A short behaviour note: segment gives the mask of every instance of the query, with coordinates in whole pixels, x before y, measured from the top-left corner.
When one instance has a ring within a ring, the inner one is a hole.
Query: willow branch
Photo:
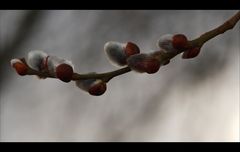
[[[189,41],[189,46],[192,47],[202,47],[206,42],[223,33],[234,28],[234,27],[240,19],[240,11],[237,12],[237,13],[221,25],[214,29],[203,34],[199,37],[193,40]],[[113,78],[120,75],[130,72],[132,70],[128,67],[125,67],[117,70],[104,73],[93,73],[81,74],[75,73],[73,74],[72,79],[73,81],[87,79],[101,79],[106,82],[110,81]],[[46,71],[41,71],[41,72],[34,70],[29,67],[28,71],[28,75],[36,75],[40,77],[51,78],[56,78],[55,76],[50,74]],[[162,58],[161,59],[162,61],[167,60],[169,60],[173,58],[177,55],[183,52],[184,51],[180,51],[180,52],[169,54],[162,54]]]

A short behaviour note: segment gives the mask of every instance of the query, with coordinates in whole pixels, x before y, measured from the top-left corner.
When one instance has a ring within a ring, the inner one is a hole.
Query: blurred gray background
[[[121,11],[101,11],[54,10],[50,11],[0,10],[0,17],[0,129],[0,141],[239,141],[239,60],[240,36],[239,23],[231,30],[207,42],[202,49],[198,57],[190,60],[182,60],[180,56],[175,57],[169,65],[160,68],[159,72],[153,75],[131,72],[112,79],[108,84],[106,93],[99,97],[91,96],[76,87],[74,82],[64,83],[56,79],[40,80],[34,76],[18,76],[10,66],[9,60],[13,58],[26,56],[30,50],[43,50],[51,54],[71,60],[75,65],[76,71],[80,73],[94,72],[104,72],[118,69],[109,63],[103,51],[103,45],[108,41],[117,41],[124,42],[131,41],[137,43],[143,52],[149,52],[157,49],[156,42],[161,35],[168,33],[182,33],[187,35],[189,39],[194,39],[205,32],[218,26],[238,11],[234,10],[220,10],[216,11],[206,10],[192,10],[187,11],[169,10],[133,11],[129,10]]]

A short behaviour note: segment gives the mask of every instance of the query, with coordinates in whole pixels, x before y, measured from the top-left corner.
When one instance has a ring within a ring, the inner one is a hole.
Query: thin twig
[[[224,33],[225,32],[233,28],[240,19],[240,11],[238,11],[238,12],[223,24],[216,28],[203,34],[199,37],[189,42],[190,46],[197,47],[195,46],[202,47],[204,43],[217,36]]]

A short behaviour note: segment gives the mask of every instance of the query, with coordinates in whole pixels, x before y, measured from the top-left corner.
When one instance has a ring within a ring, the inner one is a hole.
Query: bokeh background
[[[0,10],[0,125],[0,141],[239,141],[239,66],[240,32],[239,23],[231,30],[207,42],[197,58],[189,60],[182,60],[180,55],[174,58],[169,65],[160,68],[158,73],[151,75],[132,72],[112,79],[108,84],[108,88],[105,94],[99,97],[91,96],[76,87],[74,82],[64,83],[56,79],[40,80],[34,76],[18,76],[10,66],[10,59],[18,57],[25,57],[30,50],[43,50],[51,54],[71,60],[75,65],[76,71],[80,73],[94,72],[104,72],[118,69],[109,63],[103,51],[103,46],[108,40],[124,42],[131,41],[137,43],[143,52],[149,52],[157,49],[156,42],[161,35],[168,33],[182,33],[193,39],[207,31],[215,28],[237,12],[236,10],[190,10],[186,11],[172,10],[123,10],[110,11],[92,10],[46,10],[42,11],[20,10]]]

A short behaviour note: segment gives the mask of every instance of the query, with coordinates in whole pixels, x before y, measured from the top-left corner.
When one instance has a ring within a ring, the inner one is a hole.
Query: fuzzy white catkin
[[[126,65],[126,60],[127,56],[124,51],[124,50],[126,46],[126,45],[127,44],[118,42],[112,41],[108,41],[110,42],[105,43],[104,47],[104,51],[106,54],[110,62],[114,65],[118,67]]]
[[[40,71],[41,69],[41,65],[44,61],[48,55],[48,54],[43,51],[37,50],[32,50],[34,51],[30,51],[28,54],[27,58],[27,62],[28,66],[35,70]]]
[[[47,66],[49,72],[53,74],[55,74],[56,70],[56,67],[59,65],[64,63],[70,65],[73,69],[74,71],[74,66],[72,62],[68,60],[63,59],[56,56],[49,56],[48,59],[47,64],[48,68]]]
[[[157,44],[157,46],[163,50],[163,51],[167,53],[168,52],[176,52],[177,50],[173,47],[172,42],[173,34],[166,34],[162,36],[161,36],[158,41]]]

